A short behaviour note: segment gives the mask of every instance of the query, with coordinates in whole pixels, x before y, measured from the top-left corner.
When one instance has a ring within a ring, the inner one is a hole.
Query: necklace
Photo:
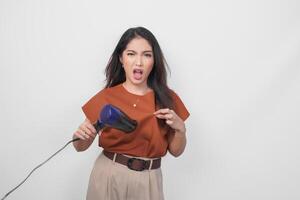
[[[132,103],[133,108],[136,108],[140,100],[140,97],[136,97],[135,101]],[[129,93],[133,94],[133,93],[128,91],[126,88],[126,85],[125,87],[124,82],[122,85],[125,90]]]
[[[133,102],[133,107],[136,108],[138,104],[140,99],[138,97],[135,102],[134,104]]]

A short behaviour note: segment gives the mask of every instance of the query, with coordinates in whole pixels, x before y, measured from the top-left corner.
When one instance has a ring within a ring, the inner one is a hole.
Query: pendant
[[[136,108],[139,102],[139,98],[133,103],[133,107]]]

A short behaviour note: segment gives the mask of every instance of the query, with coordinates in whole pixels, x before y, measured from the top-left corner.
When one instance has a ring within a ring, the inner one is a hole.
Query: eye
[[[133,56],[134,54],[130,52],[126,54],[129,56]]]
[[[151,58],[152,56],[152,54],[145,54],[145,56]]]

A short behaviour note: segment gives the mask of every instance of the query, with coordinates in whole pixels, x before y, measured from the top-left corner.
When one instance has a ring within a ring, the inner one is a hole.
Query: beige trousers
[[[163,193],[162,176],[161,169],[138,171],[130,170],[127,166],[114,162],[101,153],[96,160],[92,171],[90,177],[87,194],[87,200],[164,200]]]

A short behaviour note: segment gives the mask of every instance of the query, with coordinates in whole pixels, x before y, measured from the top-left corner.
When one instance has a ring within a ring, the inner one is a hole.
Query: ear
[[[119,56],[119,60],[123,66],[123,61],[122,56]]]

